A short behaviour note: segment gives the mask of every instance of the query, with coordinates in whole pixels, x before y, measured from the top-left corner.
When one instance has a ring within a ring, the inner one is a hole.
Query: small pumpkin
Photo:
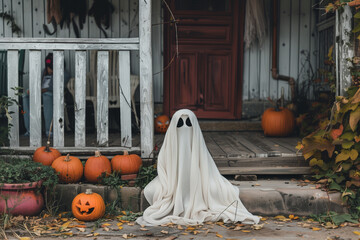
[[[76,217],[78,220],[83,221],[93,221],[98,219],[102,217],[105,213],[105,204],[103,199],[99,194],[95,193],[93,193],[91,189],[86,189],[85,193],[81,193],[79,194],[73,199],[72,204],[72,212],[75,218]]]
[[[155,122],[155,132],[160,133],[166,133],[167,130],[169,126],[170,122],[170,121],[169,117],[165,115],[161,115],[161,116],[156,117]]]
[[[142,164],[142,160],[139,156],[135,154],[130,154],[130,156],[126,150],[123,155],[117,155],[112,158],[111,163],[112,167],[115,172],[119,172],[121,175],[134,174],[138,173],[139,170]]]
[[[73,183],[77,182],[82,178],[83,174],[83,166],[79,158],[67,154],[67,156],[62,156],[57,158],[51,165],[54,169],[59,175],[58,175],[61,182],[69,183]]]
[[[106,172],[106,176],[107,175],[111,174],[111,164],[109,159],[104,156],[101,155],[99,151],[95,151],[95,156],[91,157],[86,161],[85,166],[84,175],[87,181],[94,183],[98,182],[99,180],[98,178],[100,177],[102,173]]]
[[[294,116],[292,112],[286,108],[281,107],[277,107],[275,108],[270,108],[266,109],[262,116],[262,121],[261,123],[264,133],[265,136],[271,136],[284,137],[289,135],[293,132],[295,124],[295,120]]]
[[[51,165],[55,159],[61,156],[61,153],[57,150],[54,148],[50,148],[50,141],[47,141],[47,142],[46,146],[43,146],[36,149],[33,156],[33,161],[41,163],[46,166],[51,166]]]

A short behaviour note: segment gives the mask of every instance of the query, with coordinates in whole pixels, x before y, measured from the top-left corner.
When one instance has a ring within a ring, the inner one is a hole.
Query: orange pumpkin
[[[50,143],[48,140],[46,146],[39,147],[34,153],[33,157],[33,161],[41,163],[46,166],[51,166],[51,165],[55,159],[61,156],[61,154],[58,150],[49,147]]]
[[[295,124],[295,119],[292,112],[289,110],[285,108],[279,107],[281,108],[269,108],[263,113],[262,120],[262,126],[264,133],[265,136],[274,136],[283,137],[287,136],[293,132]]]
[[[99,151],[95,151],[95,156],[91,157],[86,161],[85,166],[84,175],[87,181],[94,183],[98,182],[100,180],[98,179],[104,171],[107,175],[111,174],[111,164],[109,160],[109,159],[104,156],[101,155]]]
[[[99,194],[95,193],[93,193],[91,189],[86,189],[86,191],[87,192],[78,194],[73,200],[72,203],[72,212],[74,216],[75,217],[79,220],[84,221],[93,221],[98,219],[102,217],[105,213],[105,204],[103,199]]]
[[[155,131],[158,133],[166,133],[167,130],[169,126],[170,122],[170,121],[169,117],[165,115],[160,115],[162,116],[158,116],[155,120]]]
[[[142,164],[142,160],[139,156],[135,154],[131,154],[129,155],[127,151],[124,151],[124,155],[117,155],[112,158],[111,163],[113,170],[120,173],[121,175],[134,174],[138,173],[139,170]]]
[[[54,169],[59,175],[59,178],[61,182],[69,183],[73,183],[77,182],[82,178],[83,174],[83,166],[79,158],[71,156],[68,153],[67,156],[62,156],[57,158],[51,165]]]

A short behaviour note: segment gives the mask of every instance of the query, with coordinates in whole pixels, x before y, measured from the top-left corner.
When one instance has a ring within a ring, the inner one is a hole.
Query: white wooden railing
[[[30,147],[35,148],[41,146],[41,63],[42,59],[41,50],[48,50],[53,51],[53,105],[53,130],[54,136],[53,141],[54,147],[64,148],[64,50],[75,51],[75,96],[74,103],[76,107],[75,116],[75,148],[86,148],[85,139],[86,74],[87,50],[98,50],[97,65],[97,141],[99,146],[108,147],[108,141],[108,64],[109,50],[119,50],[119,71],[120,91],[120,103],[121,147],[132,148],[131,117],[131,107],[127,104],[131,102],[130,89],[130,51],[139,51],[140,81],[140,124],[141,140],[140,147],[142,157],[148,157],[152,151],[154,145],[153,98],[153,90],[151,40],[151,0],[139,0],[139,38],[99,39],[29,38],[0,38],[0,48],[8,51],[8,96],[17,99],[13,87],[19,86],[18,75],[18,49],[29,49],[29,81],[30,101]],[[12,126],[9,134],[10,148],[20,148],[19,143],[19,109],[14,104],[9,110],[13,112],[11,122]]]

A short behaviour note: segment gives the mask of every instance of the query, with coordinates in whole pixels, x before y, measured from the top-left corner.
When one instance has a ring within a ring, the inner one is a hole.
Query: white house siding
[[[301,71],[304,60],[304,56],[300,52],[304,50],[310,52],[311,56],[311,64],[315,70],[317,67],[316,55],[317,51],[316,10],[315,0],[279,0],[278,19],[278,64],[279,74],[293,77],[299,85],[305,80],[306,72],[308,69],[308,65]],[[261,47],[256,43],[250,48],[244,50],[244,72],[243,95],[244,101],[264,100],[269,97],[273,99],[279,98],[281,94],[281,88],[284,87],[285,91],[285,98],[289,99],[289,90],[287,82],[274,80],[271,75],[272,59],[272,30],[271,26],[272,20],[272,0],[264,0],[267,9],[268,27],[269,32]]]
[[[0,0],[0,12],[7,12],[12,14],[16,23],[22,31],[20,36],[11,32],[11,27],[0,17],[0,37],[7,37],[67,37],[76,38],[72,26],[61,29],[59,25],[56,34],[52,36],[46,35],[43,29],[43,24],[47,22],[46,15],[46,0]],[[108,37],[114,38],[123,37],[139,37],[138,25],[139,21],[138,8],[138,0],[110,0],[115,8],[112,19],[110,28],[106,30]],[[162,58],[163,53],[162,44],[163,34],[161,22],[162,22],[161,0],[152,0],[152,23],[155,24],[152,29],[153,65],[153,72],[157,73],[161,72],[163,63]],[[94,18],[88,16],[81,32],[81,38],[105,38],[100,29],[96,26]],[[163,77],[162,73],[154,75],[154,102],[162,102]],[[75,52],[65,51],[65,56],[66,68],[71,74],[71,76],[75,76]],[[139,74],[139,51],[132,51],[131,56],[131,74]],[[24,72],[25,70],[24,83],[27,84],[29,74],[28,51],[26,54]],[[87,4],[88,10],[92,5],[94,0],[88,0]],[[48,24],[50,31],[52,31],[52,25]],[[43,59],[47,52],[43,52]],[[41,66],[44,67],[44,62]],[[29,86],[25,85],[26,88]]]
[[[307,68],[301,70],[304,57],[300,52],[304,50],[311,53],[311,65],[316,69],[317,34],[316,29],[316,7],[314,8],[316,0],[279,0],[278,57],[278,64],[279,74],[294,77],[298,83],[304,82]],[[251,48],[244,51],[244,70],[243,97],[244,101],[265,100],[269,97],[273,99],[280,97],[282,87],[285,87],[285,97],[289,99],[289,91],[287,82],[273,80],[271,76],[272,40],[271,34],[272,0],[264,0],[267,12],[269,33],[261,46],[254,44]],[[0,0],[0,11],[11,12],[22,31],[20,37],[75,37],[72,27],[61,29],[58,25],[58,30],[55,36],[48,36],[44,33],[42,25],[46,22],[46,0]],[[163,62],[163,17],[162,0],[153,0],[152,19],[153,26],[152,31],[153,63],[154,85],[154,101],[159,104],[163,99],[163,76],[161,69],[168,64]],[[138,0],[111,0],[115,7],[110,28],[106,31],[109,37],[138,37]],[[103,38],[103,35],[96,25],[93,17],[87,17],[84,27],[81,31],[81,38]],[[0,18],[0,37],[19,37],[12,33],[10,27]],[[131,52],[131,74],[139,74],[138,52]],[[74,77],[74,53],[65,52],[66,67]],[[25,62],[25,71],[24,82],[28,77],[28,53]],[[93,0],[88,0],[88,8],[92,6]],[[52,29],[51,23],[48,28]]]

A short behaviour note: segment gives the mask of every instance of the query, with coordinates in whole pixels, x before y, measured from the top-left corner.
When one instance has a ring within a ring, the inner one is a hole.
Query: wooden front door
[[[241,103],[243,35],[243,23],[244,1],[236,0],[167,0],[169,5],[178,23],[177,26],[178,46],[176,42],[175,24],[165,24],[165,63],[172,62],[164,73],[164,112],[170,116],[179,109],[187,108],[195,112],[198,118],[221,119],[237,119],[241,117]],[[165,22],[169,22],[173,19],[164,6]]]

